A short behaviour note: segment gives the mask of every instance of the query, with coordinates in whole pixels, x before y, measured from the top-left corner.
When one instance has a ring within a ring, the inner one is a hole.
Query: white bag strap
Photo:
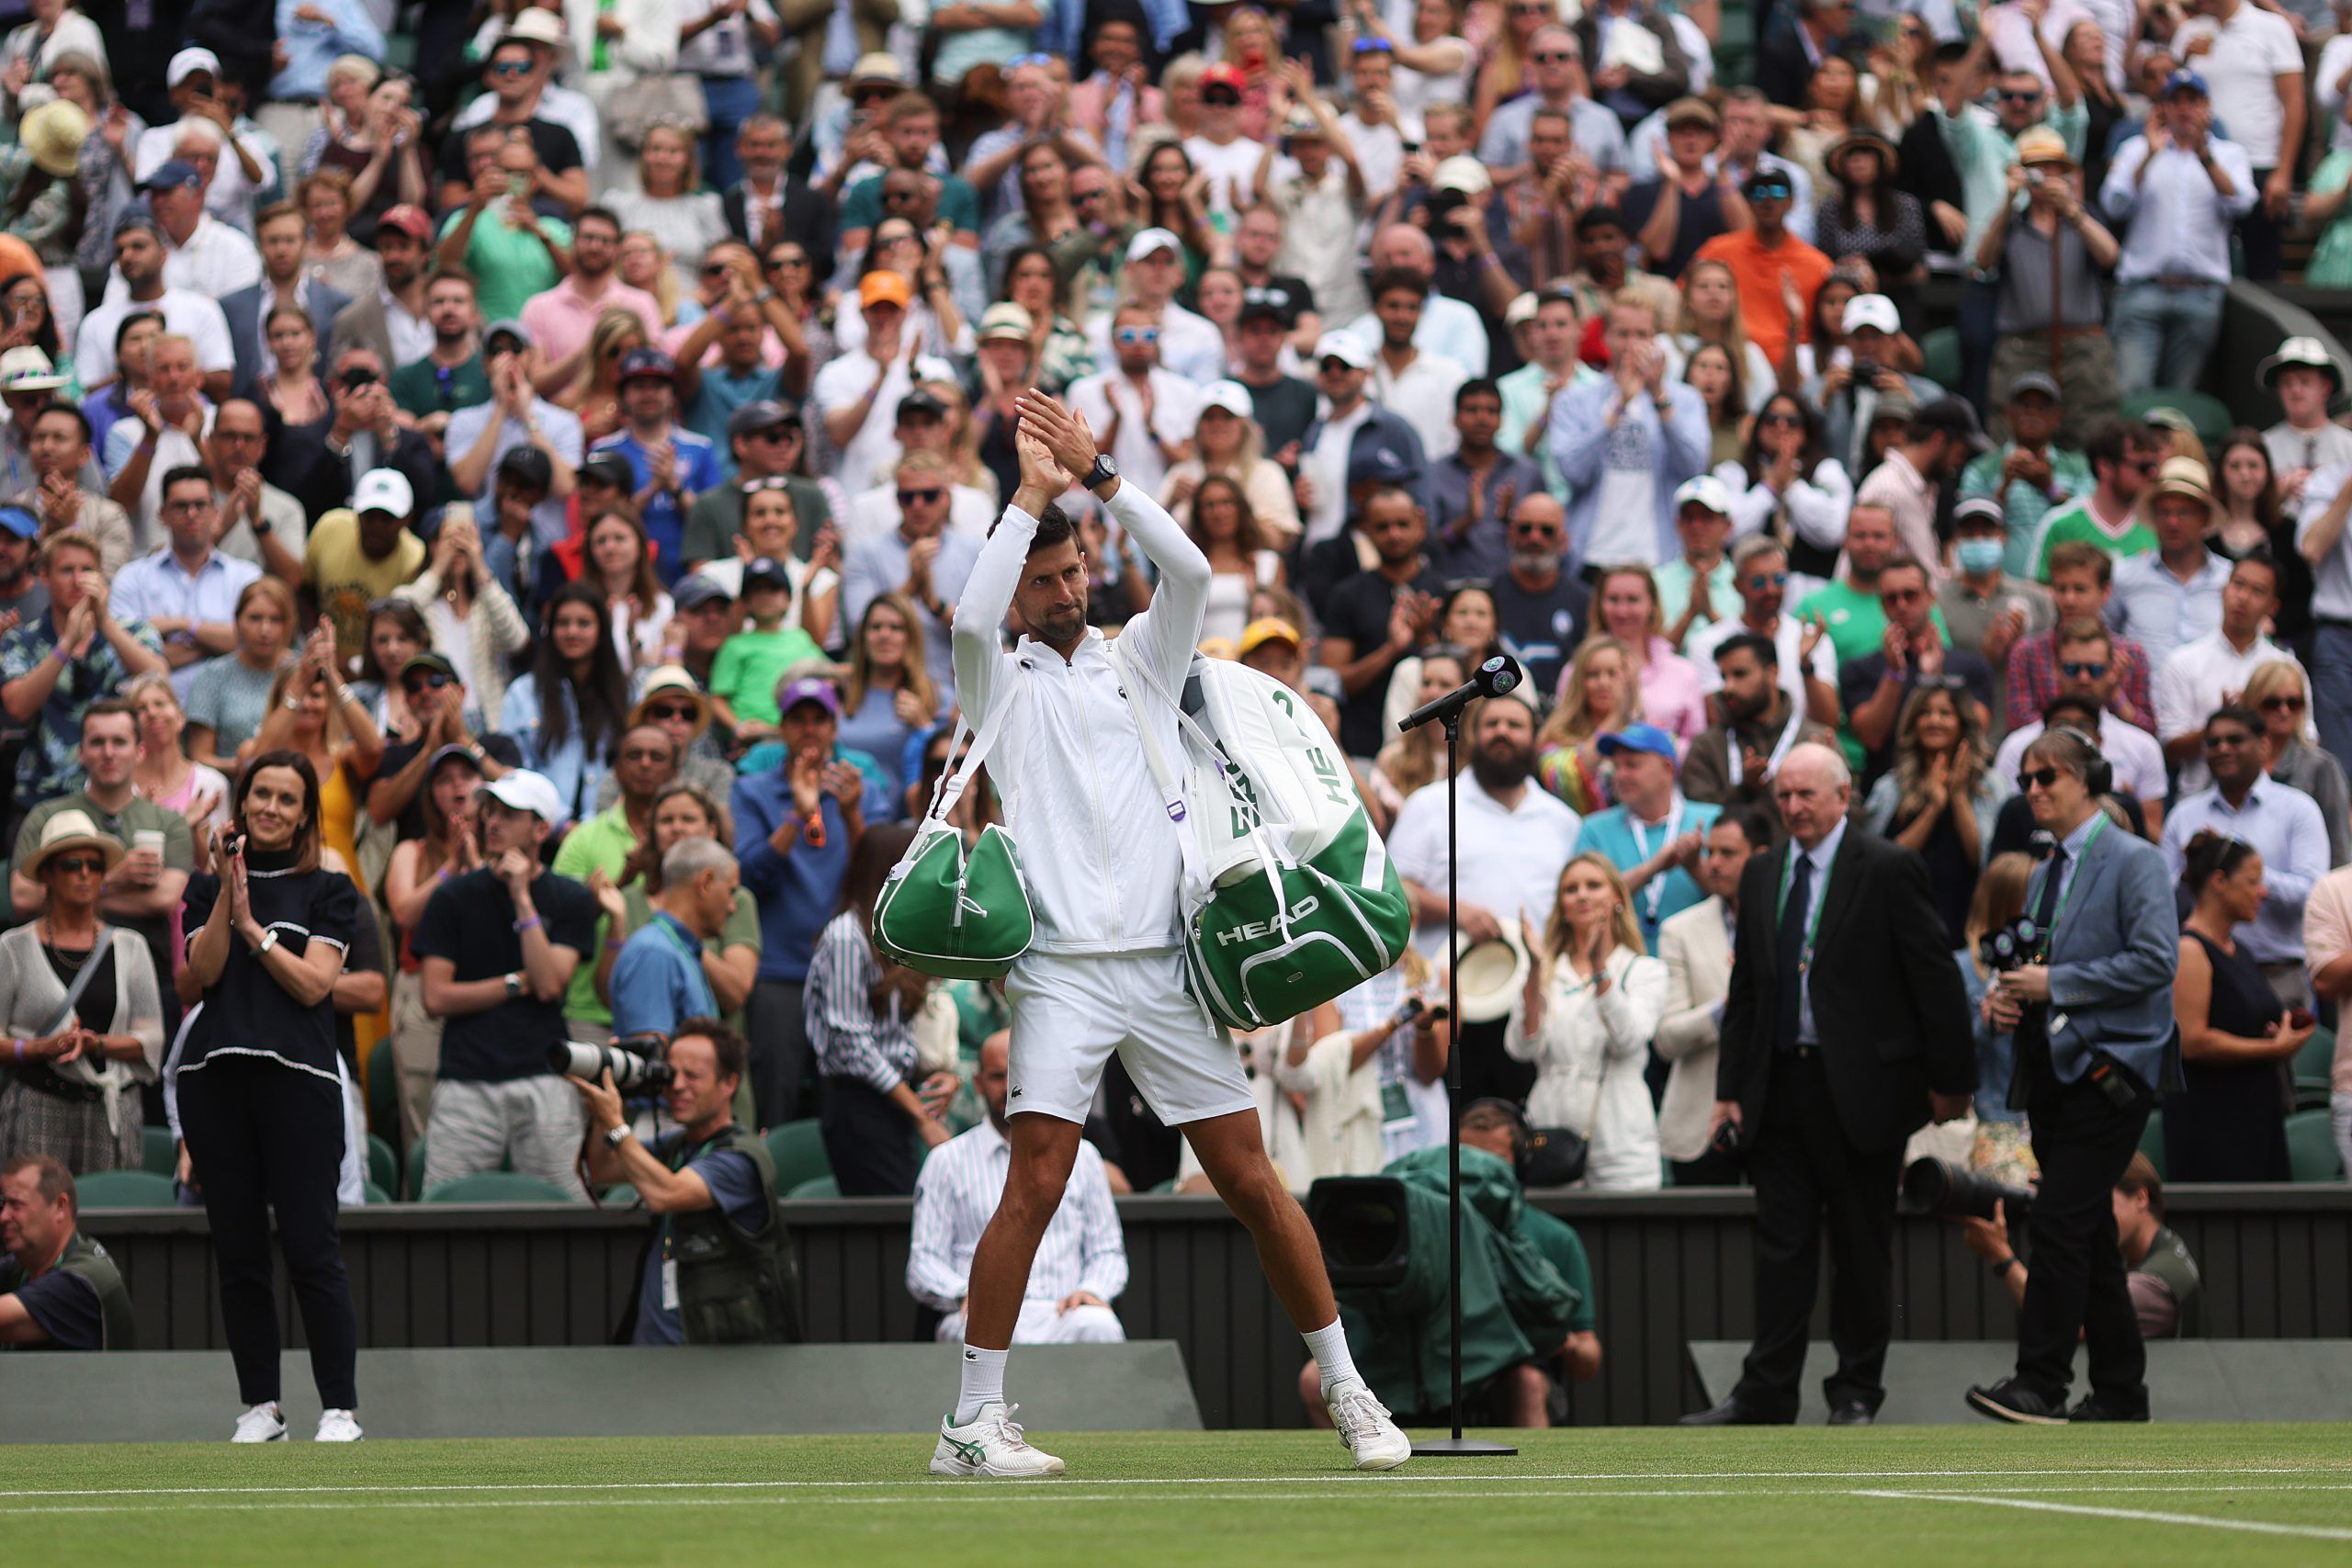
[[[1202,880],[1196,827],[1188,819],[1189,805],[1184,796],[1183,780],[1159,747],[1152,724],[1131,694],[1127,699],[1136,708],[1136,727],[1148,767],[1165,801],[1167,811],[1178,832],[1184,883],[1188,888],[1198,887]],[[1127,659],[1123,650],[1124,637],[1108,641],[1105,650],[1120,678],[1123,695],[1128,694],[1135,676],[1138,675],[1165,699],[1166,694],[1157,680],[1141,662]],[[1181,708],[1170,703],[1181,722],[1184,719]]]
[[[976,731],[960,707],[949,750],[951,762],[967,736],[973,738],[961,763],[943,771],[925,815],[927,819],[944,821],[983,762],[1000,735],[1012,694],[1000,691]]]

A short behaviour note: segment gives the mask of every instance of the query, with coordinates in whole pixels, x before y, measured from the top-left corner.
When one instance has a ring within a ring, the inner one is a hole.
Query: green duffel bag
[[[994,823],[985,827],[967,852],[961,831],[946,819],[994,741],[1005,704],[999,701],[958,767],[942,775],[928,813],[877,897],[872,924],[873,941],[881,955],[922,973],[944,978],[989,979],[1002,976],[1031,945],[1035,925],[1017,847],[1008,830]],[[960,718],[948,752],[951,758],[970,729]]]

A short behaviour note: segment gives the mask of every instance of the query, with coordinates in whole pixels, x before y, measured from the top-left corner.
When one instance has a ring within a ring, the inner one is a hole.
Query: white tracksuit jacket
[[[1011,705],[987,762],[1026,874],[1036,927],[1033,953],[1082,954],[1167,951],[1180,945],[1182,852],[1176,826],[1147,765],[1134,708],[1125,701],[1101,630],[1091,628],[1069,660],[1025,635],[1009,653],[1001,637],[1038,522],[1026,512],[1009,507],[973,568],[956,612],[952,642],[957,693],[975,728],[998,704]],[[1200,637],[1211,580],[1209,562],[1163,508],[1136,486],[1124,481],[1107,506],[1112,518],[1138,541],[1161,575],[1150,608],[1127,623],[1121,638],[1127,656],[1147,659],[1167,692],[1177,693]],[[1163,756],[1182,756],[1175,716],[1151,694],[1140,694]]]

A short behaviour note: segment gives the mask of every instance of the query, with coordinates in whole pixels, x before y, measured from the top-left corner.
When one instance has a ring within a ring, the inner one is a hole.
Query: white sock
[[[959,1427],[970,1424],[984,1404],[1002,1402],[1005,1369],[1010,1348],[990,1349],[967,1345],[961,1364],[961,1387],[954,1423]]]
[[[1327,1396],[1335,1384],[1360,1378],[1351,1355],[1341,1321],[1336,1318],[1329,1325],[1318,1330],[1304,1332],[1303,1337],[1317,1365],[1321,1389]]]

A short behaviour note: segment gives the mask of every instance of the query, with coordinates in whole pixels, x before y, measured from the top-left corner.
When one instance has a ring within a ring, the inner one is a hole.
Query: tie
[[[1792,843],[1789,853],[1793,857],[1786,899],[1780,917],[1777,945],[1779,982],[1775,1040],[1781,1050],[1792,1049],[1799,1043],[1803,976],[1801,963],[1806,931],[1812,866],[1809,856]]]
[[[2044,960],[2049,953],[2061,887],[2066,871],[2067,854],[2061,844],[2054,849],[2048,863],[2048,874],[2035,914],[2035,922]]]

